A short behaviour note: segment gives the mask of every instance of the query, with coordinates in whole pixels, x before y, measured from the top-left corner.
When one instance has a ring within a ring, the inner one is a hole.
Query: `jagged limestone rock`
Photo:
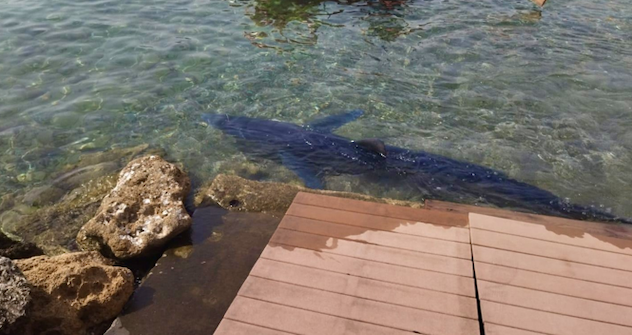
[[[184,206],[183,201],[190,189],[190,181],[186,174],[177,167],[157,156],[152,155],[133,160],[121,171],[117,184],[103,200],[95,217],[83,226],[77,236],[77,242],[83,250],[101,250],[104,254],[123,259],[145,256],[155,251],[171,239],[191,227],[191,219]]]

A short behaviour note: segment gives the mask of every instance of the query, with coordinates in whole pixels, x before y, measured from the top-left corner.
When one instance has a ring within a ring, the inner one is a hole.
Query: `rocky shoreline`
[[[144,257],[153,253],[160,253],[167,242],[190,227],[191,219],[182,202],[190,189],[190,182],[186,174],[174,165],[155,155],[151,155],[132,160],[119,174],[117,182],[108,194],[104,197],[96,211],[96,215],[81,227],[76,235],[77,244],[82,251],[65,253],[52,256],[38,256],[44,252],[34,244],[14,241],[3,235],[0,254],[15,259],[1,258],[3,282],[10,283],[3,287],[1,308],[7,316],[0,321],[0,332],[4,334],[95,334],[105,332],[104,324],[113,319],[119,314],[134,291],[134,276],[131,270],[118,264],[125,260]],[[53,255],[57,252],[49,248]]]
[[[26,222],[40,229],[32,232],[32,242],[22,242],[0,233],[0,307],[0,334],[60,334],[64,335],[103,334],[123,309],[141,278],[136,278],[130,264],[137,262],[151,263],[163,253],[168,242],[191,228],[192,219],[185,206],[185,198],[190,194],[191,182],[184,171],[153,153],[130,161],[117,175],[107,174],[79,184],[73,182],[73,189],[63,196],[56,206],[46,207],[30,216]],[[315,190],[289,184],[257,182],[230,175],[220,174],[209,184],[200,188],[195,197],[196,207],[220,207],[232,211],[284,213],[297,193],[303,191],[338,195],[357,199],[417,207],[422,204],[373,197],[351,193]],[[61,197],[56,190],[60,184],[54,181],[52,187],[43,187],[32,194],[24,194],[20,201],[41,204],[53,203],[52,197]],[[71,240],[55,233],[54,228],[64,229],[77,237]],[[89,169],[78,167],[75,172],[67,173],[62,179],[74,178]],[[137,147],[124,153],[134,155],[145,151],[148,147]],[[191,250],[185,247],[181,250],[175,249],[175,254],[188,256]],[[7,216],[5,211],[2,222],[3,232],[7,226]],[[15,200],[4,197],[2,207]],[[259,235],[266,236],[274,229],[269,228]],[[96,160],[97,170],[106,163]],[[41,244],[43,236],[51,243]],[[111,328],[121,327],[115,322]]]

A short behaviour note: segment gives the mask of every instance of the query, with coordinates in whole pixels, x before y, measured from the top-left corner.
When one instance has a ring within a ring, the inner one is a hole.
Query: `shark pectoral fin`
[[[310,123],[306,127],[311,130],[324,133],[328,133],[332,132],[338,128],[350,122],[355,120],[364,114],[364,111],[357,109],[345,113],[334,115],[328,116],[324,118],[316,120]]]
[[[318,176],[316,171],[297,159],[296,157],[290,154],[285,153],[280,154],[283,165],[295,173],[304,183],[306,187],[314,189],[323,189],[324,187],[322,180]]]
[[[362,148],[380,155],[380,156],[385,157],[387,156],[387,152],[386,147],[383,141],[379,139],[364,139],[357,141],[353,141],[358,147]]]

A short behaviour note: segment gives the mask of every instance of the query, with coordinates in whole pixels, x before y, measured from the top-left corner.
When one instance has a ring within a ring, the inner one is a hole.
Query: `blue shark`
[[[387,145],[378,139],[353,140],[334,134],[335,130],[363,115],[363,110],[353,110],[346,113],[326,117],[302,126],[290,123],[240,116],[232,116],[224,114],[203,114],[202,119],[209,125],[235,138],[238,145],[245,154],[254,157],[272,160],[281,163],[302,179],[308,188],[324,189],[323,178],[330,175],[360,175],[364,174],[392,177],[411,185],[427,198],[448,200],[464,196],[497,206],[569,218],[632,223],[630,219],[623,218],[591,206],[584,206],[570,203],[550,192],[532,185],[511,178],[501,171],[435,154]]]

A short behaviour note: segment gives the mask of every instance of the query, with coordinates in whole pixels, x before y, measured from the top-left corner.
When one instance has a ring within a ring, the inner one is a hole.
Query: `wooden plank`
[[[376,231],[358,227],[332,223],[291,216],[285,216],[279,226],[286,229],[304,232],[313,234],[333,237],[379,245],[414,251],[422,252],[466,259],[471,259],[471,248],[469,244],[435,239],[411,235],[401,234],[384,231]]]
[[[557,217],[518,212],[495,208],[460,204],[431,200],[425,201],[425,208],[432,210],[441,210],[456,213],[464,214],[475,213],[538,224],[546,226],[549,231],[562,234],[574,231],[581,235],[586,232],[596,237],[600,236],[611,237],[627,240],[632,240],[632,226],[618,223],[604,223],[574,220]]]
[[[553,242],[538,240],[500,233],[472,228],[471,231],[472,244],[491,247],[505,250],[546,257],[603,267],[628,271],[632,271],[632,256],[604,251],[568,245],[561,244]]]
[[[281,246],[269,245],[262,253],[261,258],[269,259],[349,275],[391,283],[455,294],[471,297],[475,297],[474,280],[471,278],[400,266],[375,262],[367,262],[361,259],[326,253],[300,248],[289,250]]]
[[[406,234],[435,238],[466,243],[469,243],[469,229],[438,225],[417,221],[389,218],[365,214],[332,209],[324,210],[320,207],[298,204],[292,204],[285,215],[289,215],[322,221],[362,227],[370,229],[389,231]]]
[[[414,331],[424,334],[474,334],[479,332],[479,326],[476,320],[457,317],[439,313],[399,306],[313,289],[302,287],[255,277],[249,277],[241,288],[239,295],[251,298],[320,313],[324,313],[350,319],[403,330]]]
[[[446,273],[470,277],[473,277],[471,261],[444,256],[428,254],[356,242],[322,236],[288,230],[279,228],[271,238],[272,243],[298,247],[335,254],[353,257],[370,261],[374,261],[397,265]]]
[[[482,300],[481,303],[482,314],[485,322],[538,332],[548,334],[571,335],[593,335],[597,334],[620,335],[628,335],[632,333],[632,328],[568,316],[519,307]]]
[[[485,330],[485,334],[488,335],[537,335],[542,333],[535,332],[507,327],[489,323],[484,323]]]
[[[632,255],[632,240],[621,239],[605,237],[595,237],[588,233],[572,228],[565,229],[566,234],[560,233],[560,230],[556,233],[547,230],[546,226],[485,215],[470,213],[470,226],[474,228],[515,235],[564,244],[625,254]]]
[[[214,335],[251,335],[255,334],[260,335],[288,335],[297,334],[278,330],[275,330],[258,326],[244,323],[239,321],[235,321],[228,319],[223,319],[214,333]]]
[[[294,334],[311,335],[332,335],[353,334],[382,335],[384,334],[403,335],[411,334],[404,330],[389,328],[330,315],[323,314],[262,301],[238,296],[233,302],[225,315],[225,319],[234,320],[269,328],[277,329]],[[229,327],[226,335],[232,335]],[[252,333],[248,335],[259,334],[257,333]]]
[[[569,296],[622,305],[632,307],[632,289],[562,277],[541,273],[494,265],[480,262],[475,262],[477,280],[483,280],[520,287],[533,289],[547,292],[563,294]]]
[[[553,275],[624,287],[628,288],[632,288],[632,274],[631,272],[576,263],[555,259],[530,255],[514,252],[490,248],[474,245],[473,250],[475,263],[481,262],[543,273]]]
[[[490,301],[518,306],[543,311],[573,316],[585,319],[610,323],[632,327],[632,308],[628,307],[561,295],[552,293],[516,287],[502,284],[494,283],[478,279],[477,284],[480,299]]]
[[[478,320],[477,304],[475,299],[467,297],[384,282],[332,272],[264,259],[259,259],[250,275],[258,277],[311,288],[392,304],[469,318]]]
[[[218,334],[297,334],[315,335],[362,334],[478,334],[479,328],[472,264],[475,260],[484,326],[487,334],[520,335],[547,334],[632,334],[632,241],[632,229],[615,225],[600,224],[483,208],[481,216],[479,207],[428,201],[428,209],[416,209],[303,193],[299,193],[229,309],[218,330]]]
[[[301,192],[294,198],[294,203],[299,204],[303,204],[341,210],[394,218],[407,220],[418,221],[434,224],[450,226],[467,226],[467,215],[460,213],[445,213],[423,209],[414,208],[377,203],[315,194]]]

